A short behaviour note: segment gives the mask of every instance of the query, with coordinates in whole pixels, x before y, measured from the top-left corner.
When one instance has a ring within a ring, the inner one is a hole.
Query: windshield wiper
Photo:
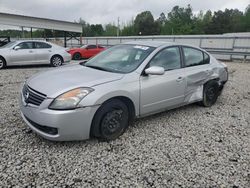
[[[98,66],[90,65],[84,65],[87,67],[93,68],[98,70],[107,71],[109,70],[106,69]]]

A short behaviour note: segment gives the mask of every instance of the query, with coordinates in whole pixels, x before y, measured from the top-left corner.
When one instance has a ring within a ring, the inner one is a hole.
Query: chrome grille
[[[25,84],[22,91],[25,102],[31,104],[38,106],[46,99],[46,95],[39,92],[31,88],[27,85]]]

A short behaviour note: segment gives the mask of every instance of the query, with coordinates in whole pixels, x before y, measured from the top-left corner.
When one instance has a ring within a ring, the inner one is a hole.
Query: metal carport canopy
[[[63,31],[80,33],[82,32],[82,28],[81,24],[76,23],[72,22],[56,20],[43,18],[33,17],[21,15],[10,14],[6,13],[1,13],[0,11],[0,24],[7,25],[17,26],[24,27],[36,28],[47,29],[58,30]]]

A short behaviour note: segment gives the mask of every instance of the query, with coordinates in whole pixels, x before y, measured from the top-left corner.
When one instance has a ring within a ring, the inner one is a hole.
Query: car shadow
[[[5,69],[22,69],[37,68],[50,68],[51,66],[50,65],[42,64],[38,64],[34,65],[14,65],[6,67]]]

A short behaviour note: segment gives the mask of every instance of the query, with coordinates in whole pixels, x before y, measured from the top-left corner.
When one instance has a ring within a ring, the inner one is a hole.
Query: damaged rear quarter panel
[[[184,102],[188,104],[191,103],[199,101],[201,101],[203,96],[203,85],[210,80],[216,79],[219,78],[220,68],[221,67],[215,66],[216,61],[215,63],[213,59],[212,59],[210,63],[210,64],[196,66],[190,67],[185,68],[186,75],[186,89]]]

